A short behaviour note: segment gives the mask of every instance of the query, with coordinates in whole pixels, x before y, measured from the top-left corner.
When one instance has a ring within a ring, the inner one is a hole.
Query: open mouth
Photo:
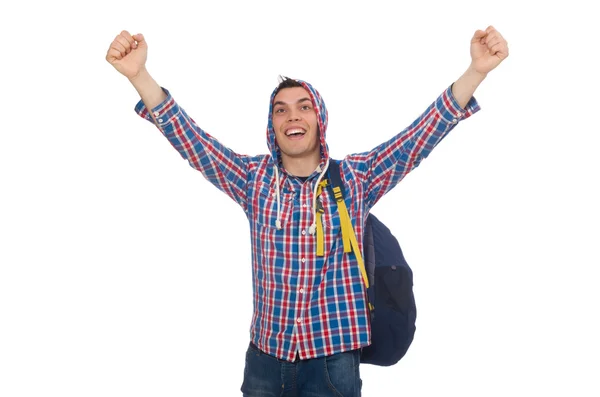
[[[295,128],[285,131],[285,135],[288,137],[293,138],[298,138],[303,136],[306,132],[304,129],[300,128]]]

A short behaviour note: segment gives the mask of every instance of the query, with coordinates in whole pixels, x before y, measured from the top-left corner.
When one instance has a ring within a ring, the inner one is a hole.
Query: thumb
[[[473,43],[481,41],[481,39],[485,37],[487,34],[485,31],[481,30],[477,30],[474,34],[474,35],[471,41]]]
[[[138,33],[133,35],[132,36],[132,37],[135,41],[135,45],[136,49],[138,46],[145,46],[146,44],[144,36],[140,33]]]

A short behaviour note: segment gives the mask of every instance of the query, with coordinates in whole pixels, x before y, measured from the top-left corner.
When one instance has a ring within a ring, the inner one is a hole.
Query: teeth
[[[286,131],[286,136],[294,135],[299,134],[303,134],[306,132],[302,129],[293,129]]]

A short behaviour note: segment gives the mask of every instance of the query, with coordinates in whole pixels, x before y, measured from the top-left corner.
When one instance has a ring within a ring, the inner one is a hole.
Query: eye
[[[300,108],[303,110],[311,110],[311,106],[309,105],[305,105]]]
[[[278,108],[276,109],[275,109],[274,113],[282,113],[286,111],[282,108]]]

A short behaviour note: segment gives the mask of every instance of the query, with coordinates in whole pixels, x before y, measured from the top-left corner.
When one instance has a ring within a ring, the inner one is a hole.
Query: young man
[[[246,396],[359,396],[361,387],[359,372],[360,349],[370,344],[370,325],[363,282],[355,256],[343,252],[337,206],[327,190],[318,188],[330,161],[326,139],[328,113],[320,94],[308,83],[300,80],[284,79],[271,96],[267,132],[268,154],[251,157],[235,153],[204,131],[190,118],[169,93],[155,82],[146,69],[147,44],[141,34],[131,35],[124,30],[112,42],[106,56],[107,61],[129,79],[141,97],[135,109],[140,116],[154,123],[184,159],[214,185],[242,206],[249,220],[252,242],[253,314],[242,391]],[[449,87],[405,130],[368,152],[350,155],[341,161],[340,168],[346,192],[346,201],[358,242],[362,244],[365,218],[376,202],[422,161],[440,141],[460,122],[480,109],[472,94],[486,76],[508,56],[507,42],[491,25],[485,31],[477,30],[471,41],[471,63],[465,73]]]

